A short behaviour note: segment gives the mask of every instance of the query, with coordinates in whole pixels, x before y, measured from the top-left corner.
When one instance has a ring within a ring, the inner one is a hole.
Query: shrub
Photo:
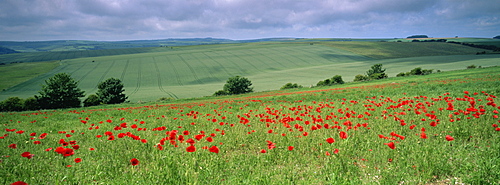
[[[279,89],[287,89],[298,88],[302,88],[303,86],[296,84],[298,83],[291,84],[293,83],[288,83],[286,84]]]
[[[98,96],[94,94],[92,94],[88,96],[83,102],[84,106],[86,107],[100,105],[101,103],[101,102]]]
[[[325,79],[324,81],[319,81],[317,84],[317,86],[328,86],[336,84],[344,84],[344,81],[343,81],[341,76],[340,75],[337,75],[333,76],[333,77],[329,79]]]
[[[214,94],[214,96],[220,96],[229,95],[229,93],[223,90],[218,90],[220,91],[216,91]]]
[[[114,104],[123,103],[127,98],[123,92],[125,91],[123,87],[125,87],[124,86],[121,81],[121,80],[114,78],[109,78],[103,82],[99,83],[98,88],[97,95],[100,101],[105,104]]]
[[[375,73],[371,75],[368,77],[371,79],[381,79],[388,78],[387,74],[385,73]]]
[[[410,72],[411,75],[422,75],[422,68],[421,67],[417,67],[417,68],[412,69]]]
[[[170,97],[162,97],[160,98],[156,101],[162,102],[174,100],[174,98]]]
[[[3,111],[23,111],[23,101],[21,98],[17,97],[9,97],[9,98],[1,102],[0,103],[0,110]]]
[[[397,74],[396,77],[402,77],[406,76],[405,72],[401,72]]]
[[[467,65],[467,69],[473,69],[477,67],[473,64],[468,66]]]
[[[359,74],[357,75],[356,75],[353,81],[365,81],[369,80],[369,77],[365,75]]]
[[[84,92],[78,86],[78,82],[71,78],[69,74],[65,73],[59,73],[45,81],[46,85],[42,85],[42,89],[40,92],[39,90],[40,96],[34,96],[40,104],[41,108],[54,109],[61,108],[65,108],[80,107],[81,105],[80,97],[84,97]]]
[[[36,98],[34,97],[29,97],[25,99],[23,105],[23,109],[26,110],[36,110],[40,109],[40,105]]]

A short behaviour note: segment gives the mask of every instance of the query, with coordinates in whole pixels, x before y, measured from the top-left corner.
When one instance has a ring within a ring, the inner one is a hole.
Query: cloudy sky
[[[425,34],[431,37],[493,37],[500,34],[500,0],[0,0],[0,40],[28,41],[49,40],[126,40],[180,38],[202,38],[207,37],[237,39],[247,39],[277,37],[325,38],[399,38],[417,34]]]

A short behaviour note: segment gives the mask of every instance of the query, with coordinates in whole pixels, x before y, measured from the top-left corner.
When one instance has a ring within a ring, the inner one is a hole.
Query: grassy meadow
[[[391,77],[401,72],[406,72],[417,67],[445,71],[463,69],[472,64],[485,67],[499,65],[499,55],[474,55],[482,50],[455,44],[439,43],[420,43],[372,42],[364,41],[352,42],[326,41],[319,39],[318,40],[267,42],[244,43],[186,46],[170,48],[161,47],[147,48],[77,51],[53,52],[24,53],[18,54],[27,56],[38,54],[47,56],[34,58],[33,60],[47,60],[62,59],[57,67],[46,73],[36,75],[24,82],[13,86],[12,83],[0,82],[0,86],[7,87],[5,91],[0,92],[0,100],[15,96],[26,98],[37,94],[45,80],[57,73],[65,72],[71,74],[73,78],[79,81],[79,86],[89,95],[97,91],[96,87],[99,82],[112,77],[121,79],[125,86],[125,92],[131,102],[155,101],[163,97],[177,99],[210,96],[216,91],[221,89],[227,79],[237,75],[246,77],[252,81],[255,91],[266,91],[279,89],[283,85],[290,82],[297,83],[306,87],[314,85],[319,81],[337,75],[341,75],[345,81],[352,81],[357,74],[364,74],[373,64],[382,63]],[[27,75],[33,74],[26,71],[22,71],[7,69],[5,71]],[[5,65],[0,68],[8,68],[12,65]],[[66,53],[61,59],[61,53]]]
[[[500,92],[500,67],[483,68],[443,72],[429,75],[393,78],[375,81],[350,83],[322,88],[308,88],[263,92],[234,96],[176,100],[168,104],[127,104],[84,108],[28,112],[0,113],[0,183],[5,184],[21,181],[31,184],[453,184],[457,183],[476,184],[500,184],[500,126],[498,96]],[[166,57],[179,57],[188,62],[201,55],[211,56],[215,62],[217,57],[223,57],[224,50],[186,55],[153,56],[150,60]],[[100,70],[104,73],[113,73],[103,63],[101,67],[88,71]],[[325,47],[305,49],[299,46],[296,50],[317,51]],[[151,62],[149,68],[154,73],[155,62]],[[116,59],[112,65],[118,68],[120,60]],[[75,66],[94,65],[88,61]],[[255,49],[247,53],[268,51]]]

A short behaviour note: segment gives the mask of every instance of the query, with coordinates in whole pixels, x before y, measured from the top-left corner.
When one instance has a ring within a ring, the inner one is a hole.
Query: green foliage
[[[98,96],[94,94],[92,94],[88,96],[83,102],[84,106],[86,107],[100,105],[101,103],[101,102]]]
[[[477,68],[477,66],[473,64],[468,66],[467,65],[467,69],[472,69]]]
[[[9,98],[1,102],[0,103],[0,111],[22,111],[24,110],[23,105],[23,101],[21,98],[17,97],[9,97]]]
[[[500,39],[500,35],[493,37],[493,39]]]
[[[304,86],[300,85],[296,84],[298,83],[291,84],[293,83],[288,83],[286,84],[279,89],[288,89],[297,88],[301,88]]]
[[[125,94],[122,93],[126,90],[124,90],[124,86],[121,81],[120,79],[114,78],[109,78],[103,82],[99,83],[98,88],[97,95],[100,101],[105,104],[114,104],[123,103],[127,98]]]
[[[426,35],[413,35],[411,36],[406,37],[408,38],[428,38],[428,36]]]
[[[170,97],[162,97],[157,100],[159,102],[165,102],[174,100],[174,98]]]
[[[353,81],[357,82],[358,81],[365,81],[369,80],[369,77],[365,75],[359,74],[357,75],[356,75]]]
[[[222,96],[229,95],[229,93],[223,90],[218,90],[220,91],[217,91],[212,95],[217,96]]]
[[[81,105],[80,97],[84,97],[84,92],[78,86],[78,82],[73,79],[69,74],[65,73],[59,73],[45,81],[46,84],[42,85],[42,89],[43,90],[39,91],[40,96],[35,96],[40,104],[41,108],[48,109],[67,108],[80,107]]]
[[[345,83],[340,75],[337,75],[333,76],[333,77],[329,79],[325,79],[324,81],[319,81],[317,84],[317,86],[328,86],[336,84],[343,84]]]
[[[25,99],[23,105],[23,109],[26,110],[36,110],[40,109],[40,105],[38,101],[35,97],[29,97]]]
[[[382,69],[383,64],[376,64],[370,67],[372,68],[370,69],[366,72],[368,77],[371,79],[383,79],[388,77],[386,73],[385,74],[386,69]]]
[[[245,78],[246,77],[234,76],[236,77],[232,77],[227,80],[226,83],[223,88],[223,91],[227,92],[229,94],[242,94],[246,93],[253,92],[252,83],[249,79]]]
[[[402,72],[399,73],[395,76],[398,77],[402,77],[407,76],[406,73]]]

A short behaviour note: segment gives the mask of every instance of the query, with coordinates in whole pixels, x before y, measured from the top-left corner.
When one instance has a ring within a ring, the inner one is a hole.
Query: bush
[[[407,75],[403,72],[401,72],[397,74],[396,77],[403,77]]]
[[[417,67],[417,68],[412,69],[410,72],[411,75],[422,75],[422,71],[421,67]]]
[[[385,73],[375,73],[371,75],[368,77],[371,79],[381,79],[388,78],[387,74]]]
[[[473,64],[469,66],[467,66],[467,69],[473,69],[477,67]]]
[[[217,91],[214,95],[218,96],[221,95],[239,94],[250,93],[248,92],[253,92],[252,83],[251,81],[244,77],[236,76],[234,77],[232,77],[227,80],[225,85],[223,86],[223,90],[221,91]]]
[[[174,100],[174,98],[170,97],[162,97],[160,98],[156,101],[162,102]]]
[[[354,82],[359,81],[365,81],[369,80],[369,77],[365,75],[359,74],[357,75],[356,75],[353,81],[356,81]]]
[[[40,109],[40,105],[36,98],[34,97],[29,97],[25,99],[23,105],[23,109],[26,110],[36,110]]]
[[[216,91],[214,94],[214,96],[220,96],[229,95],[229,93],[223,90],[218,90],[220,91]]]
[[[328,86],[336,84],[344,84],[344,81],[343,81],[341,76],[340,75],[337,75],[333,76],[333,77],[329,79],[325,79],[324,81],[319,81],[317,84],[317,86]]]
[[[1,102],[0,103],[0,110],[3,111],[7,112],[8,111],[23,111],[23,101],[21,98],[17,97],[9,97],[9,98]]]
[[[101,102],[105,104],[114,104],[123,103],[127,98],[123,92],[125,91],[123,87],[125,87],[124,86],[121,81],[121,80],[114,78],[109,78],[103,82],[99,83],[98,88],[97,95],[100,101]]]
[[[84,92],[78,87],[78,83],[66,73],[59,73],[45,81],[46,85],[42,85],[42,89],[40,92],[39,90],[40,96],[34,96],[40,104],[41,108],[53,109],[62,108],[66,108],[81,107],[81,102],[80,97],[84,97]]]
[[[303,86],[296,84],[298,83],[291,84],[293,83],[288,83],[286,84],[279,89],[287,89],[298,88],[302,88]]]
[[[83,102],[84,106],[86,107],[100,105],[101,103],[101,102],[98,96],[94,94],[92,94],[88,96]]]

